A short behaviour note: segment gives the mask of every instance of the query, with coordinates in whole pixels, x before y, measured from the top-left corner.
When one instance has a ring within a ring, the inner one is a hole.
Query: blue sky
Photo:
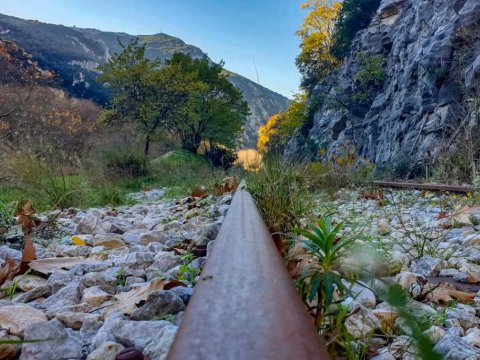
[[[257,65],[260,81],[262,85],[289,97],[298,90],[300,76],[295,66],[295,58],[298,53],[298,40],[295,34],[305,13],[300,9],[301,0],[0,0],[0,12],[9,15],[69,26],[88,27],[111,31],[121,31],[133,34],[152,34],[161,32],[178,37],[188,43],[199,47],[215,61],[225,60],[226,68],[256,81],[254,57]]]

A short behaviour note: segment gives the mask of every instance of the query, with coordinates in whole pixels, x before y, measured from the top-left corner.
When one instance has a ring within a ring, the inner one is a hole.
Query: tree
[[[302,5],[302,9],[308,9],[309,11],[297,33],[301,40],[300,48],[301,52],[296,61],[298,67],[302,75],[302,86],[306,91],[311,91],[315,85],[327,78],[330,73],[338,67],[339,63],[338,59],[332,55],[331,50],[334,43],[335,27],[342,5],[339,1],[329,4],[324,0],[309,0]]]
[[[257,144],[257,148],[260,153],[279,153],[283,151],[284,146],[298,128],[299,128],[304,124],[306,117],[306,102],[307,96],[304,94],[300,94],[295,96],[294,100],[285,111],[274,115],[269,118],[266,124],[260,127],[258,140]]]
[[[234,147],[237,139],[241,132],[249,111],[247,104],[243,99],[241,92],[234,87],[228,80],[223,70],[223,61],[219,64],[212,63],[207,57],[200,59],[194,59],[184,54],[176,53],[167,63],[168,67],[174,66],[179,68],[182,73],[195,74],[197,83],[191,90],[187,102],[178,115],[170,125],[171,130],[179,136],[183,148],[196,153],[202,141],[206,142],[208,150],[217,147],[230,149]]]
[[[223,63],[217,64],[210,62],[207,57],[200,59],[194,59],[188,55],[176,53],[162,65],[159,61],[145,58],[145,45],[140,45],[137,40],[124,47],[122,52],[112,57],[107,64],[101,67],[103,73],[100,77],[100,81],[110,86],[114,92],[111,108],[103,114],[106,121],[129,121],[137,125],[145,137],[145,156],[149,151],[149,146],[153,136],[160,130],[165,130],[180,140],[183,148],[196,153],[202,141],[208,142],[211,147],[220,145],[227,148],[232,148],[240,132],[248,114],[248,106],[242,99],[242,94],[231,84],[223,73]]]
[[[103,73],[99,78],[100,82],[107,84],[115,92],[111,104],[111,108],[103,113],[103,117],[106,122],[116,122],[129,121],[137,125],[145,137],[144,144],[144,154],[148,156],[152,136],[173,117],[187,101],[194,83],[194,74],[183,73],[175,66],[160,67],[161,63],[157,60],[150,60],[145,57],[145,45],[139,45],[138,38],[126,46],[122,45],[123,51],[115,55],[104,65],[99,68]]]
[[[380,3],[380,0],[344,0],[339,14],[334,37],[334,43],[331,49],[332,54],[339,59],[342,59],[347,56],[350,50],[351,44],[355,36],[359,31],[368,27],[373,16],[379,7]]]

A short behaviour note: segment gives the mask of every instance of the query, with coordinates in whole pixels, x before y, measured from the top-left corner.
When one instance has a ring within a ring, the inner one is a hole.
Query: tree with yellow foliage
[[[296,130],[304,124],[306,113],[306,100],[307,98],[305,94],[300,94],[295,96],[295,98],[288,107],[286,111],[274,115],[269,118],[266,124],[260,127],[258,134],[257,150],[261,153],[279,153],[283,151],[283,147]]]
[[[300,48],[301,52],[296,61],[298,67],[302,75],[302,86],[306,91],[311,91],[315,85],[323,80],[334,70],[338,67],[339,63],[338,59],[332,55],[331,50],[335,40],[335,26],[342,8],[342,3],[337,1],[330,2],[326,0],[309,0],[302,4],[302,9],[306,9],[310,11],[303,21],[300,29],[297,33],[301,40]]]

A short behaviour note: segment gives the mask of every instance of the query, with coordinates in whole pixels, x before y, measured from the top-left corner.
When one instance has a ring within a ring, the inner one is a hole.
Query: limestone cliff
[[[351,53],[341,68],[324,83],[317,85],[310,98],[311,105],[319,104],[309,122],[289,143],[286,150],[287,157],[306,153],[308,157],[316,158],[321,148],[333,153],[341,144],[352,143],[360,154],[379,164],[394,162],[403,157],[414,163],[432,161],[448,128],[453,130],[461,121],[456,110],[465,91],[477,91],[480,66],[480,0],[383,0],[369,27],[357,34]],[[361,67],[361,57],[365,54],[372,56],[383,56],[384,80],[373,92],[371,101],[361,104],[345,100],[358,89],[358,72]]]

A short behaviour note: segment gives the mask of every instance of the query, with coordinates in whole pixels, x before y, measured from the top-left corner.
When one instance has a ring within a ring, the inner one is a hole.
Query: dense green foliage
[[[331,53],[338,58],[341,59],[348,55],[352,42],[357,32],[368,27],[373,16],[379,7],[380,3],[380,0],[344,0],[336,24],[336,28],[334,36],[334,43],[331,49]]]
[[[223,72],[223,62],[219,64],[211,63],[207,58],[193,59],[187,55],[178,53],[173,55],[172,59],[166,62],[167,67],[173,67],[183,74],[192,74],[193,81],[185,106],[181,108],[173,122],[167,123],[172,131],[176,133],[185,149],[196,152],[202,141],[207,142],[209,147],[220,145],[227,148],[234,148],[236,140],[241,131],[249,111],[247,105],[242,99],[242,94],[227,79]]]
[[[179,140],[183,148],[196,153],[202,141],[206,142],[209,148],[218,147],[233,148],[248,114],[248,106],[242,99],[242,95],[227,79],[223,72],[223,64],[214,64],[205,57],[201,59],[193,59],[188,55],[177,53],[162,65],[159,60],[150,60],[145,57],[145,45],[140,46],[137,39],[123,48],[122,52],[112,57],[107,64],[101,67],[103,74],[98,79],[112,88],[114,95],[110,109],[104,112],[104,121],[109,122],[122,122],[129,121],[135,124],[145,137],[144,154],[148,155],[150,143],[158,132],[166,132]]]

